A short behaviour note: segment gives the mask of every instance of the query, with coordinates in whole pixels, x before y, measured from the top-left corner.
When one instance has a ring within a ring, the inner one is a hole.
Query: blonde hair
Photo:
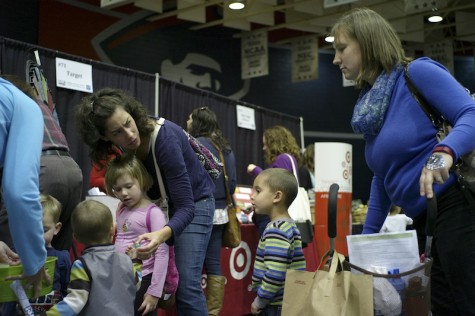
[[[332,27],[331,34],[337,39],[339,35],[343,34],[355,40],[359,43],[361,51],[362,65],[360,72],[355,80],[357,88],[361,88],[369,82],[374,82],[383,70],[390,73],[396,64],[409,62],[411,58],[406,57],[400,39],[392,26],[381,15],[370,9],[362,7],[353,9],[344,14]]]
[[[265,130],[263,135],[266,141],[267,146],[267,150],[265,153],[265,163],[270,164],[275,160],[277,156],[281,154],[286,153],[290,154],[296,158],[298,163],[300,156],[300,149],[295,138],[290,131],[286,128],[280,125],[276,125]]]
[[[151,188],[153,181],[151,177],[140,160],[135,157],[137,156],[130,154],[123,154],[122,156],[118,156],[110,162],[109,162],[105,176],[105,185],[106,191],[109,195],[113,195],[113,187],[117,181],[121,176],[128,175],[132,178],[137,180],[143,192],[147,192]]]
[[[77,240],[87,246],[92,245],[109,243],[112,241],[111,236],[111,229],[113,226],[113,219],[109,207],[102,203],[94,200],[86,200],[79,203],[74,210],[71,216],[71,222],[74,235]]]
[[[54,223],[58,223],[61,215],[62,207],[61,203],[55,198],[53,196],[44,194],[40,194],[40,202],[42,206],[43,212],[43,216],[46,215],[51,215],[53,219]]]

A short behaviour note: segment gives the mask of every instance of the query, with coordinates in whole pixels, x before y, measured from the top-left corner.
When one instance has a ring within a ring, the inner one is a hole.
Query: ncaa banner
[[[252,32],[244,32],[241,39],[241,52],[242,60],[241,65],[242,71],[241,78],[246,79],[268,75],[268,54],[267,31],[254,31]]]

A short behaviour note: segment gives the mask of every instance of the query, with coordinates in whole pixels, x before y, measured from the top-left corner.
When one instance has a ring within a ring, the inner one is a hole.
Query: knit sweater
[[[306,263],[302,248],[301,236],[293,220],[289,218],[285,220],[277,220],[269,223],[260,240],[256,252],[256,256],[254,266],[254,271],[252,277],[252,288],[258,293],[255,301],[258,307],[262,309],[268,304],[273,305],[282,305],[286,272],[288,269],[299,270],[306,270]]]

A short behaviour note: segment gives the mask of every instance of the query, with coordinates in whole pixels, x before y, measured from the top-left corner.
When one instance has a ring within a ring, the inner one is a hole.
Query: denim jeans
[[[206,254],[205,263],[205,267],[207,275],[221,275],[221,255],[222,237],[224,226],[224,224],[220,225],[213,225],[211,236],[208,246]]]
[[[431,305],[432,315],[475,315],[475,210],[471,208],[462,190],[456,185],[437,197],[438,211],[435,232],[432,247],[433,266],[431,272]],[[417,228],[421,229],[425,226],[418,223]]]
[[[282,305],[267,305],[261,312],[259,315],[262,316],[281,316],[282,312]]]
[[[195,203],[195,211],[193,220],[185,229],[175,242],[175,258],[177,267],[179,274],[179,280],[176,298],[177,315],[188,316],[204,316],[208,315],[206,301],[201,284],[201,279],[204,260],[213,225],[212,221],[215,207],[214,198],[210,197],[199,201]]]

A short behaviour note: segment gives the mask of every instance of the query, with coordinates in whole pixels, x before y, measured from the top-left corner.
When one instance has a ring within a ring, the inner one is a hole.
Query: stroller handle
[[[330,187],[329,191],[328,206],[328,236],[330,239],[335,238],[337,234],[336,227],[337,202],[338,198],[338,194],[339,186],[337,183],[333,183]]]
[[[438,210],[437,207],[437,201],[435,197],[432,198],[428,199],[427,200],[427,215],[425,231],[427,236],[434,236],[435,224]]]

